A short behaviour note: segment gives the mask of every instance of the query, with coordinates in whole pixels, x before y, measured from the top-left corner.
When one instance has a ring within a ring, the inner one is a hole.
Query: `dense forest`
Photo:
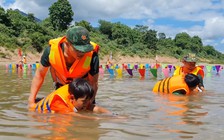
[[[199,57],[201,61],[206,60],[210,60],[211,63],[221,63],[224,58],[224,54],[214,49],[214,47],[209,45],[204,46],[202,40],[199,36],[191,36],[185,32],[179,33],[173,38],[167,37],[165,33],[160,33],[155,30],[143,25],[137,25],[132,28],[119,22],[113,23],[103,20],[98,20],[99,26],[94,28],[88,21],[82,20],[84,21],[76,22],[74,24],[87,28],[90,32],[91,40],[101,46],[100,51],[100,58],[113,52],[113,55],[132,56],[136,55],[141,57],[152,58],[157,55],[170,56],[177,58],[179,58],[188,53],[195,53]],[[0,37],[0,46],[4,47],[12,51],[19,48],[22,48],[23,52],[30,52],[34,53],[38,52],[42,52],[44,48],[48,46],[48,41],[50,39],[65,35],[66,30],[70,27],[73,20],[74,13],[68,0],[58,0],[49,7],[49,17],[41,21],[36,19],[33,13],[24,14],[20,11],[10,9],[6,10],[0,6],[0,28],[1,32]],[[0,57],[6,57],[6,54],[0,53]]]

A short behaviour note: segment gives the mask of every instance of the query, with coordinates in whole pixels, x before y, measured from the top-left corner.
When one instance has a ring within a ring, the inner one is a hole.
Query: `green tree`
[[[166,39],[166,37],[165,33],[158,33],[159,40],[164,39]]]
[[[0,22],[0,28],[1,34],[7,35],[8,36],[12,36],[13,30],[12,30],[9,28],[4,24],[1,24]]]
[[[139,25],[135,25],[134,30],[136,30],[143,33],[148,31],[148,26]]]
[[[213,46],[208,45],[204,47],[204,51],[208,54],[206,55],[216,56],[217,53]]]
[[[108,38],[111,39],[112,37],[112,30],[113,24],[110,22],[103,20],[99,20],[98,23],[100,24],[99,27],[99,31],[104,34],[108,35]]]
[[[194,44],[202,47],[203,45],[201,38],[198,36],[194,36],[191,38],[191,42]]]
[[[74,15],[74,11],[73,13],[71,5],[68,0],[58,0],[57,2],[53,3],[54,4],[50,7],[49,8],[49,12],[51,24],[52,24],[55,30],[57,30],[61,31],[66,30],[72,21],[73,20],[72,16]]]
[[[18,37],[26,28],[26,21],[28,20],[27,17],[26,17],[22,15],[21,14],[18,10],[16,10],[8,9],[7,12],[8,17],[11,22],[11,28],[15,31],[13,35],[17,36]]]
[[[157,31],[153,30],[149,29],[151,30],[148,30],[145,34],[144,32],[143,40],[144,42],[143,43],[147,45],[147,48],[152,50],[155,51],[157,50],[157,46],[156,45],[158,41],[157,36]]]
[[[32,41],[31,43],[33,47],[34,48],[39,52],[41,52],[43,49],[44,43],[46,43],[47,42],[45,37],[43,36],[44,35],[38,32],[34,32],[34,33],[30,35],[30,37]]]
[[[195,47],[191,48],[191,50],[195,50],[197,54],[199,52],[203,49],[203,43],[200,37],[198,36],[194,36],[191,38],[191,42],[194,46]]]
[[[53,25],[51,24],[50,17],[47,18],[43,20],[42,21],[40,24],[45,27],[52,30],[54,29]]]
[[[130,32],[132,32],[131,28],[126,25],[120,23],[116,23],[116,25],[115,23],[112,29],[112,39],[116,40],[119,45],[127,46],[132,44],[133,42],[132,37],[132,33]]]
[[[135,27],[133,29],[134,34],[133,32],[134,36],[134,43],[138,43],[139,42],[144,43],[144,35],[148,30],[148,26],[139,25],[135,25]]]
[[[0,46],[6,47],[10,49],[15,48],[16,48],[16,38],[13,36],[14,30],[11,29],[5,25],[0,23],[0,32],[1,30],[0,39]]]
[[[175,37],[174,41],[175,41],[176,46],[180,47],[182,49],[189,49],[189,47],[190,49],[189,44],[191,40],[191,37],[185,32],[181,33],[178,33]]]
[[[30,22],[35,22],[35,18],[33,13],[28,13],[27,17]]]
[[[5,8],[0,7],[0,23],[5,24],[3,25],[10,26],[11,25],[10,22],[10,20],[7,15],[4,9]]]
[[[83,20],[79,22],[75,22],[76,27],[77,26],[81,26],[86,28],[89,32],[93,30],[93,28],[90,23],[84,20]]]

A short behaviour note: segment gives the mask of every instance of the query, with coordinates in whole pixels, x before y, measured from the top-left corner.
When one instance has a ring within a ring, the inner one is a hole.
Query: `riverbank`
[[[177,59],[173,57],[171,57],[157,56],[155,60],[155,58],[141,58],[137,56],[133,57],[127,56],[115,56],[117,57],[112,57],[114,58],[110,61],[114,64],[145,64],[147,63],[152,64],[156,63],[156,59],[157,59],[157,63],[171,64],[180,65],[182,64],[179,59]],[[21,59],[18,54],[18,50],[15,50],[14,52],[4,49],[6,48],[0,47],[0,49],[1,55],[4,57],[0,57],[0,65],[13,64],[17,64]],[[41,58],[42,53],[36,53],[34,54],[30,52],[26,54],[27,63],[31,63],[29,64],[35,63],[40,61],[40,56]],[[106,64],[109,57],[109,55],[107,56],[102,57],[104,58],[100,58],[100,64],[104,65],[105,64]],[[198,63],[199,65],[206,64],[208,63]],[[99,54],[100,56],[100,53]]]
[[[118,56],[116,57],[115,57],[110,61],[114,64],[121,64],[126,63],[124,64],[135,63],[140,63],[138,64],[145,63],[155,63],[156,61],[155,59],[151,58],[141,58],[137,56],[136,57],[122,56]],[[0,57],[0,63],[1,65],[5,64],[9,64],[9,63],[13,64],[18,63],[21,59],[18,54],[18,50],[15,50],[14,52],[4,49],[6,48],[0,47],[0,51],[3,56],[4,53],[4,56],[2,57]],[[157,62],[160,63],[167,63],[174,64],[179,63],[179,60],[171,57],[167,57],[157,56]],[[34,53],[36,54],[31,53],[27,53],[26,55],[27,63],[35,63],[36,61],[40,61],[41,53]],[[100,63],[102,64],[106,64],[107,60],[108,60],[109,56],[104,56],[106,57],[100,58]]]
[[[137,57],[120,56],[122,57],[115,58],[110,61],[114,64],[143,64],[150,63],[148,64],[156,63],[156,60],[151,58],[142,58],[135,56]],[[15,55],[13,55],[9,58],[0,58],[0,65],[11,64],[17,64],[21,59],[21,58]],[[181,62],[177,59],[170,57],[162,57],[158,56],[157,58],[157,62],[159,63],[176,64],[181,64]],[[34,54],[30,53],[26,55],[27,61],[27,63],[35,63],[40,61],[41,54]],[[109,56],[105,56],[105,57],[100,59],[100,64],[104,65],[105,63],[106,65]]]

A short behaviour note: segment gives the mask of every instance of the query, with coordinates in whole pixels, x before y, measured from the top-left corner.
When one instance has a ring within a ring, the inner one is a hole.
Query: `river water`
[[[139,74],[135,72],[132,78],[124,70],[122,77],[112,76],[106,71],[100,74],[99,83],[99,88],[96,101],[98,105],[102,106],[117,114],[120,118],[115,117],[110,119],[94,120],[96,121],[77,118],[69,115],[59,114],[40,114],[33,112],[29,112],[27,108],[27,101],[29,94],[31,81],[35,71],[29,69],[22,71],[10,70],[6,70],[5,66],[0,66],[0,139],[14,140],[37,140],[41,139],[52,140],[58,139],[75,140],[128,140],[170,140],[183,139],[206,140],[219,140],[224,139],[224,90],[223,81],[224,83],[224,74],[223,70],[218,73],[214,71],[206,72],[204,81],[206,92],[191,96],[186,96],[182,97],[178,96],[159,95],[151,92],[154,85],[159,79],[163,78],[162,74],[158,74],[158,78],[146,73],[146,78],[140,78]],[[38,95],[40,97],[44,97],[52,91],[52,81],[49,73]],[[104,117],[108,117],[101,114],[86,113],[86,115]]]

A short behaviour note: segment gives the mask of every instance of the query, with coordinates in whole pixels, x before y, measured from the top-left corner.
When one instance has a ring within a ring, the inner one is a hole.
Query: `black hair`
[[[200,80],[198,76],[193,74],[187,74],[185,77],[185,81],[189,88],[192,88],[197,86],[200,82]]]
[[[79,98],[85,97],[85,95],[87,99],[89,99],[93,97],[94,91],[92,87],[90,85],[86,80],[81,78],[76,78],[78,79],[75,79],[70,83],[69,84],[68,92],[71,94],[73,94],[75,99],[77,100]]]

